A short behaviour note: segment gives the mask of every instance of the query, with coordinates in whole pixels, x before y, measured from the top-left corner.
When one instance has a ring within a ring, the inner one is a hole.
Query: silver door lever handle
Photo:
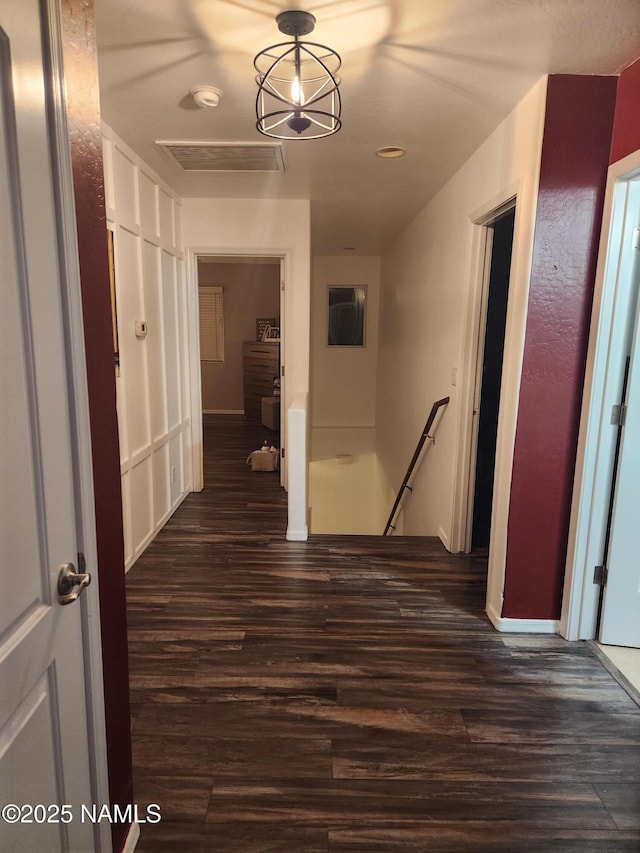
[[[66,605],[75,601],[80,595],[84,589],[91,581],[91,575],[88,573],[77,573],[75,566],[71,563],[66,563],[61,566],[58,578],[57,590],[58,594],[58,602],[62,605]]]

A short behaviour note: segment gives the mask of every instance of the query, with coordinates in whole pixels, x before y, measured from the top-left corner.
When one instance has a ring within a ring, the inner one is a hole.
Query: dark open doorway
[[[514,207],[489,226],[493,233],[488,291],[486,325],[483,350],[481,391],[480,398],[473,510],[472,550],[487,548],[489,544],[496,449],[497,430],[502,374],[509,282],[515,217]]]

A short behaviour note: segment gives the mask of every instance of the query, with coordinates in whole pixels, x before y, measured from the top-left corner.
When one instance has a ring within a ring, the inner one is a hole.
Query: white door
[[[622,431],[611,526],[609,550],[607,561],[608,577],[604,592],[600,637],[601,643],[640,648],[640,320],[636,318],[630,362],[627,391],[627,411]]]
[[[0,820],[0,850],[9,851],[89,853],[97,848],[96,828],[80,819],[80,805],[92,803],[88,721],[85,687],[82,621],[86,594],[96,594],[90,585],[75,602],[63,607],[58,600],[57,579],[62,563],[77,563],[76,515],[78,508],[72,443],[71,392],[65,348],[65,311],[59,257],[59,220],[55,200],[54,168],[50,159],[53,109],[49,83],[53,78],[42,52],[49,40],[46,4],[33,0],[0,0],[0,401],[0,671],[0,806],[5,807]]]

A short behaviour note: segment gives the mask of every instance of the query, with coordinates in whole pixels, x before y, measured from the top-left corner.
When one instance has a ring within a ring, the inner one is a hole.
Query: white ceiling
[[[342,255],[349,246],[357,254],[378,254],[479,145],[541,75],[547,73],[617,74],[640,55],[640,0],[319,0],[302,4],[260,0],[96,0],[102,117],[180,196],[311,198],[313,252]],[[288,39],[278,31],[274,17],[285,8],[303,8],[316,16],[316,29],[307,39],[326,44],[341,53],[342,130],[323,140],[296,140],[284,143],[285,173],[184,173],[155,144],[156,140],[269,142],[255,128],[256,87],[252,56],[268,45]],[[212,84],[224,92],[217,109],[198,109],[188,91],[196,84]],[[374,153],[377,147],[403,145],[409,153],[400,160],[380,160]]]

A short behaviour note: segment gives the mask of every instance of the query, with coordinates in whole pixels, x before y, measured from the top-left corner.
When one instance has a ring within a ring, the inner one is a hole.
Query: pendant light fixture
[[[316,139],[335,134],[341,127],[341,104],[338,73],[342,60],[335,51],[325,46],[311,42],[301,41],[300,37],[312,33],[317,19],[310,13],[298,10],[287,10],[277,15],[276,20],[279,30],[285,34],[293,37],[294,41],[275,44],[258,53],[254,60],[257,76],[258,92],[256,104],[257,129],[265,135],[280,139]]]

